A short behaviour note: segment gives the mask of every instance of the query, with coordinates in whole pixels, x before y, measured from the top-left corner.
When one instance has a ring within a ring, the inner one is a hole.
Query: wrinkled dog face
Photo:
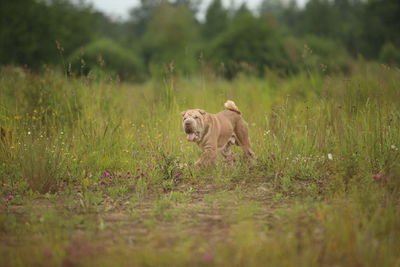
[[[199,141],[201,137],[201,133],[203,132],[204,128],[204,122],[206,113],[204,110],[196,109],[191,109],[193,110],[189,110],[181,112],[181,114],[183,117],[183,124],[182,122],[183,130],[188,134],[187,136],[187,140],[193,142]]]

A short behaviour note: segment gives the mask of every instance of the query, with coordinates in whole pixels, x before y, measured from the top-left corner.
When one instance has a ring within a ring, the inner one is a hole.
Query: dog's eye
[[[198,116],[194,116],[194,119],[198,119],[199,117]]]

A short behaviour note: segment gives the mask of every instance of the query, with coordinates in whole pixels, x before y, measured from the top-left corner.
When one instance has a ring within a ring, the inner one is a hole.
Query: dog
[[[255,155],[251,148],[249,137],[248,123],[242,118],[240,111],[233,101],[227,100],[225,104],[224,103],[225,110],[213,115],[201,109],[191,109],[181,112],[183,119],[182,126],[184,131],[187,135],[187,140],[191,142],[196,142],[203,152],[200,159],[196,161],[195,166],[214,165],[217,157],[217,151],[222,154],[226,161],[231,162],[235,161],[235,154],[229,149],[233,145],[237,145],[242,148],[245,158],[252,162],[255,160]]]

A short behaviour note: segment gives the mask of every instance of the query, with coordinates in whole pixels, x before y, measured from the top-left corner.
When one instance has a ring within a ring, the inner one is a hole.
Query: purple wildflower
[[[375,181],[378,181],[383,180],[384,176],[384,171],[380,170],[382,171],[380,171],[372,176]]]
[[[207,252],[203,254],[202,259],[205,261],[210,262],[214,260],[214,256],[211,252]]]
[[[110,182],[106,180],[102,180],[100,184],[103,185],[108,185],[109,183]]]
[[[14,196],[15,195],[10,194],[9,193],[5,199],[6,202],[8,202],[12,200],[13,200]]]

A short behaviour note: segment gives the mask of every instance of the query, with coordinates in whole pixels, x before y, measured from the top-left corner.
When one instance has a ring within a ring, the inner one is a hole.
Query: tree
[[[250,13],[243,10],[239,13],[230,27],[214,44],[207,56],[207,58],[217,64],[222,63],[226,66],[226,76],[230,78],[234,77],[237,73],[241,71],[243,66],[250,69],[255,69],[256,74],[263,76],[266,67],[279,68],[289,68],[288,59],[284,45],[284,39],[278,27],[273,27],[266,18],[256,18]]]
[[[223,6],[221,2],[221,0],[215,0],[208,6],[205,17],[205,22],[203,26],[203,36],[207,39],[212,39],[220,34],[225,31],[228,25],[228,12]]]
[[[76,6],[65,0],[51,0],[45,2],[32,0],[16,0],[14,1],[2,1],[2,5],[0,9],[0,19],[1,23],[0,32],[0,62],[3,64],[13,64],[26,65],[34,69],[39,67],[45,63],[60,63],[60,53],[69,54],[78,47],[92,41],[96,34],[97,23],[90,8],[84,5]]]
[[[341,23],[337,19],[336,13],[331,4],[330,0],[310,0],[307,4],[301,17],[299,23],[301,33],[306,34],[314,34],[323,37],[328,37],[333,38],[337,33],[337,23]]]
[[[148,23],[150,21],[151,15],[156,7],[163,1],[161,0],[141,0],[139,6],[134,8],[130,10],[130,16],[127,23],[128,27],[132,30],[129,34],[139,37],[140,37],[145,33],[147,29]]]
[[[196,43],[198,43],[198,31],[196,22],[193,13],[184,5],[174,6],[166,2],[161,2],[153,11],[146,31],[143,37],[142,46],[144,61],[147,66],[154,64],[163,64],[173,62],[179,71],[186,72],[190,72],[194,70],[195,66],[195,57]]]
[[[382,47],[386,43],[391,43],[395,46],[400,47],[400,36],[399,32],[400,26],[400,2],[397,0],[369,0],[365,6],[365,11],[363,19],[363,38],[364,43],[362,52],[368,56],[373,58],[377,58]]]

